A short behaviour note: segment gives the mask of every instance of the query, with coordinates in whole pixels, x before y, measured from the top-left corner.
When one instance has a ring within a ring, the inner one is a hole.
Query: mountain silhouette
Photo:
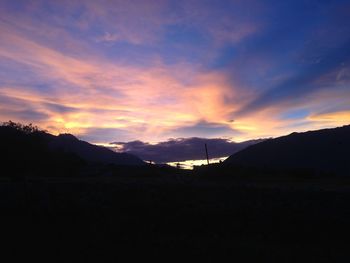
[[[295,132],[289,135],[267,140],[254,145],[250,146],[243,150],[230,156],[229,158],[225,160],[224,165],[231,166],[249,167],[256,168],[261,168],[269,170],[300,171],[309,171],[319,173],[329,173],[341,175],[347,175],[350,171],[350,125],[342,127],[297,133]]]
[[[30,125],[27,126],[10,122],[0,126],[0,143],[3,155],[1,159],[3,167],[15,174],[48,174],[57,174],[68,173],[73,174],[82,166],[88,164],[99,164],[130,165],[140,166],[145,164],[142,160],[135,156],[130,154],[112,152],[112,150],[99,146],[93,145],[78,139],[70,134],[63,134],[56,136],[40,130]]]
[[[53,137],[50,141],[48,145],[50,149],[63,151],[64,152],[73,153],[85,160],[89,162],[94,162],[106,164],[125,165],[144,165],[145,163],[139,158],[134,155],[126,153],[117,153],[107,148],[99,146],[94,145],[84,141],[78,139],[74,136],[70,134],[62,134]]]

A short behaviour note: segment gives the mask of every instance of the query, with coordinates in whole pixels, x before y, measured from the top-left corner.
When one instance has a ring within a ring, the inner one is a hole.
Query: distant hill
[[[303,171],[324,172],[345,175],[350,173],[350,125],[331,129],[325,129],[300,133],[293,133],[289,135],[267,140],[251,146],[231,156],[225,160],[224,165],[247,167],[261,168],[273,170]]]
[[[81,158],[87,161],[107,164],[126,165],[144,165],[145,163],[139,158],[134,155],[126,153],[117,153],[107,148],[101,146],[97,146],[84,141],[79,140],[71,134],[60,134],[49,141],[49,145],[50,149],[56,150],[60,150],[64,152],[74,153]]]
[[[10,122],[0,126],[0,141],[2,156],[0,160],[3,168],[7,171],[17,173],[29,173],[34,174],[51,172],[55,173],[71,171],[85,164],[104,164],[127,165],[145,165],[143,161],[134,155],[123,153],[118,153],[106,148],[90,144],[84,141],[79,140],[71,134],[64,134],[57,136],[52,135],[46,132],[38,130],[36,127],[23,125]]]
[[[122,151],[139,156],[144,160],[151,160],[157,163],[180,162],[190,160],[196,160],[205,159],[205,154],[204,145],[207,144],[210,158],[215,158],[226,157],[256,143],[263,141],[264,139],[253,140],[241,142],[234,142],[221,138],[203,138],[193,137],[191,138],[182,138],[172,139],[154,144],[146,143],[141,141],[121,142],[112,142],[111,145],[115,144],[116,145],[122,146]]]

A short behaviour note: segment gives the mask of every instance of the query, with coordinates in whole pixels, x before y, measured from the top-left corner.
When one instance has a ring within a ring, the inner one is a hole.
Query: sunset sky
[[[350,123],[350,1],[306,0],[275,1],[235,0],[231,1],[185,0],[168,1],[154,0],[135,1],[55,0],[0,0],[0,120],[32,123],[55,134],[68,132],[92,143],[124,142],[136,140],[154,143],[173,138],[199,137],[206,138],[224,138],[236,141],[282,135],[292,132],[339,126]]]

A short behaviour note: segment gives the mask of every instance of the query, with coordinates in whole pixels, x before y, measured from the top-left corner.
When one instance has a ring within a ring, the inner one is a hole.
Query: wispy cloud
[[[120,40],[120,39],[117,34],[113,33],[105,32],[103,36],[97,38],[97,42],[103,42],[112,43],[117,41]]]
[[[33,122],[55,133],[70,132],[96,143],[112,141],[113,135],[121,140],[163,141],[170,137],[200,136],[234,138],[239,141],[254,138],[276,136],[293,131],[341,125],[348,121],[347,113],[350,109],[349,74],[349,40],[350,26],[346,11],[349,6],[339,0],[328,3],[288,1],[283,4],[262,3],[258,1],[160,1],[39,1],[4,1],[0,5],[0,118],[5,121],[9,119],[25,122]]]
[[[232,90],[225,81],[225,76],[219,73],[196,72],[185,64],[169,66],[156,62],[147,69],[121,65],[98,58],[73,57],[62,53],[34,41],[24,38],[12,31],[2,35],[3,48],[0,52],[2,57],[16,61],[30,68],[35,75],[35,81],[49,86],[43,92],[35,89],[35,85],[11,87],[2,86],[0,90],[2,95],[19,100],[26,104],[43,110],[51,116],[43,124],[53,126],[57,125],[58,129],[69,128],[74,132],[80,133],[82,128],[99,127],[110,127],[127,129],[136,136],[143,138],[149,133],[158,136],[164,131],[204,119],[208,120],[225,121],[232,107],[225,104],[224,97],[229,97]],[[182,75],[189,75],[192,77],[185,81],[178,77]],[[101,113],[107,114],[101,117]]]

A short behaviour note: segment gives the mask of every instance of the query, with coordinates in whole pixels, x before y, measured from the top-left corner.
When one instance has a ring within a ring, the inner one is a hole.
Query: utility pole
[[[207,162],[209,166],[209,159],[207,147],[207,145],[205,142],[205,147]]]

